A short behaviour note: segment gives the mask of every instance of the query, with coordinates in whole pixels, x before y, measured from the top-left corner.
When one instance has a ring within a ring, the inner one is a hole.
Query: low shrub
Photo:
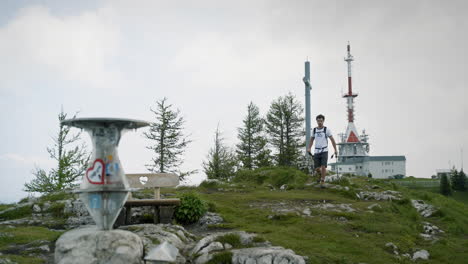
[[[199,185],[199,187],[210,189],[208,188],[217,188],[219,184],[217,181],[215,181],[206,180],[202,181]]]
[[[47,211],[49,212],[55,217],[59,218],[64,216],[64,212],[65,204],[63,203],[53,203]]]
[[[208,202],[207,205],[207,210],[210,212],[217,212],[217,208],[216,204],[212,202]]]
[[[206,264],[231,264],[232,262],[232,252],[228,251],[223,251],[225,252],[218,253],[214,255],[212,259],[207,262]]]
[[[5,220],[19,219],[22,218],[29,216],[32,214],[32,207],[29,205],[24,205],[26,206],[21,206],[16,208],[0,214],[0,219]]]
[[[267,167],[254,170],[239,170],[236,174],[233,179],[234,182],[247,182],[254,183],[260,185],[266,184],[270,184],[278,188],[285,184],[288,185],[288,188],[298,188],[303,187],[306,181],[307,181],[308,175],[301,171],[297,169],[290,167]]]
[[[243,246],[239,235],[234,233],[230,233],[219,237],[217,237],[215,241],[217,241],[223,244],[223,245],[227,243],[228,244],[229,244],[234,248],[242,248]]]
[[[195,193],[191,192],[187,193],[183,193],[180,198],[181,200],[181,204],[175,208],[174,217],[177,222],[183,224],[189,224],[197,222],[207,211],[207,207],[206,203],[199,198]]]
[[[40,198],[41,201],[54,201],[65,200],[69,199],[73,197],[73,195],[72,193],[64,192],[58,192],[54,193],[50,193],[45,195]]]

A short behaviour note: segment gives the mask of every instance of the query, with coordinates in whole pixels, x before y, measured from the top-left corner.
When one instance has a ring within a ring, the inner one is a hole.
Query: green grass
[[[59,192],[55,193],[47,194],[41,197],[40,200],[41,201],[43,202],[48,201],[55,202],[53,201],[65,200],[73,198],[75,195],[71,193],[65,192]]]
[[[218,253],[214,255],[212,259],[205,264],[231,264],[232,258],[232,253],[228,251],[223,252],[219,253]]]
[[[0,211],[1,211],[5,210],[14,206],[14,204],[0,204]]]
[[[0,260],[3,259],[9,259],[14,262],[20,264],[41,264],[46,262],[42,259],[35,257],[28,256],[24,256],[5,254],[7,255],[2,255],[0,256]]]
[[[0,214],[0,219],[5,220],[9,220],[23,218],[31,215],[32,213],[32,207],[29,205],[25,205],[27,206],[22,206],[17,208],[13,210],[8,211]]]
[[[341,185],[350,187],[351,191],[340,191],[329,189],[322,190],[314,187],[307,187],[285,191],[271,191],[266,187],[252,183],[244,187],[239,183],[228,188],[219,186],[207,186],[186,190],[177,188],[178,192],[198,191],[202,199],[212,204],[226,221],[216,227],[231,228],[256,233],[273,244],[292,249],[298,254],[308,256],[311,263],[412,263],[405,260],[399,262],[385,246],[386,242],[392,242],[398,246],[400,253],[412,253],[415,248],[427,249],[431,255],[430,260],[417,263],[464,263],[468,257],[468,206],[441,195],[425,191],[409,189],[386,180],[369,179],[364,176],[343,181]],[[326,200],[332,203],[347,203],[360,211],[356,213],[336,212],[312,209],[312,217],[305,218],[292,213],[284,215],[275,214],[269,209],[259,209],[251,204],[286,202],[292,206],[305,201],[315,201]],[[376,185],[381,187],[372,191],[395,190],[401,191],[405,199],[393,202],[379,201],[360,201],[355,198],[354,190],[358,188],[364,189]],[[423,240],[419,235],[423,230],[422,221],[429,221],[447,232],[441,235],[441,240],[434,244]],[[410,199],[422,199],[440,209],[437,215],[424,220],[411,205]],[[377,202],[382,208],[375,208],[373,213],[368,212],[367,206]],[[347,221],[338,221],[338,217],[345,217]]]
[[[9,246],[13,244],[21,245],[22,244],[27,244],[32,242],[36,240],[42,240],[55,241],[63,233],[58,231],[52,231],[44,227],[32,226],[20,226],[13,228],[9,228],[5,226],[0,226],[0,233],[4,234],[8,234],[8,236],[0,236],[0,251],[5,250]]]
[[[227,234],[223,236],[218,237],[215,241],[217,241],[223,244],[223,245],[226,243],[230,244],[232,247],[237,248],[242,248],[244,247],[241,242],[240,236],[237,234],[236,234],[230,233],[232,234]]]

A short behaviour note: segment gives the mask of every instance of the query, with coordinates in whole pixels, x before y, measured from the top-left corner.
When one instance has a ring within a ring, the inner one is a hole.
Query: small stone
[[[231,249],[232,247],[233,246],[228,243],[225,243],[224,245],[224,249]]]
[[[34,204],[32,208],[33,212],[37,213],[41,212],[41,209],[39,205],[38,204]]]
[[[47,245],[42,245],[44,246],[40,246],[39,249],[41,249],[41,250],[46,252],[50,252],[50,247]]]
[[[310,208],[307,208],[305,209],[301,212],[305,215],[310,216],[311,215],[311,211]]]
[[[376,207],[378,208],[382,208],[379,204],[375,203],[371,205],[367,207],[367,208],[371,210]]]
[[[222,250],[224,249],[223,245],[219,242],[212,242],[206,247],[199,251],[200,254],[209,253],[213,251],[217,251]]]
[[[430,254],[429,253],[427,250],[418,250],[420,251],[416,251],[413,255],[412,260],[415,260],[420,259],[425,260],[429,259]]]
[[[385,244],[386,247],[390,247],[394,250],[397,250],[398,248],[394,243],[390,242],[389,242]]]

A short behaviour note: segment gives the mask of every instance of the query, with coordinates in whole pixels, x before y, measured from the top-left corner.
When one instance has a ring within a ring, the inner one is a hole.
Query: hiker
[[[319,181],[320,181],[321,187],[323,187],[324,182],[326,174],[326,170],[328,157],[328,137],[331,141],[335,152],[332,156],[337,157],[338,151],[337,153],[336,143],[333,137],[330,129],[324,126],[323,127],[325,117],[321,114],[316,117],[316,121],[318,126],[314,128],[312,134],[307,152],[311,153],[311,149],[315,140],[315,148],[313,158],[314,156],[314,168],[319,169],[321,177]]]

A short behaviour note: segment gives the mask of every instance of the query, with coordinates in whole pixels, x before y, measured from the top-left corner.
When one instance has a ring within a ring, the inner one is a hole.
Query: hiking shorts
[[[328,153],[329,152],[321,152],[323,153],[318,153],[314,154],[314,167],[317,168],[321,167],[322,166],[327,167]]]

